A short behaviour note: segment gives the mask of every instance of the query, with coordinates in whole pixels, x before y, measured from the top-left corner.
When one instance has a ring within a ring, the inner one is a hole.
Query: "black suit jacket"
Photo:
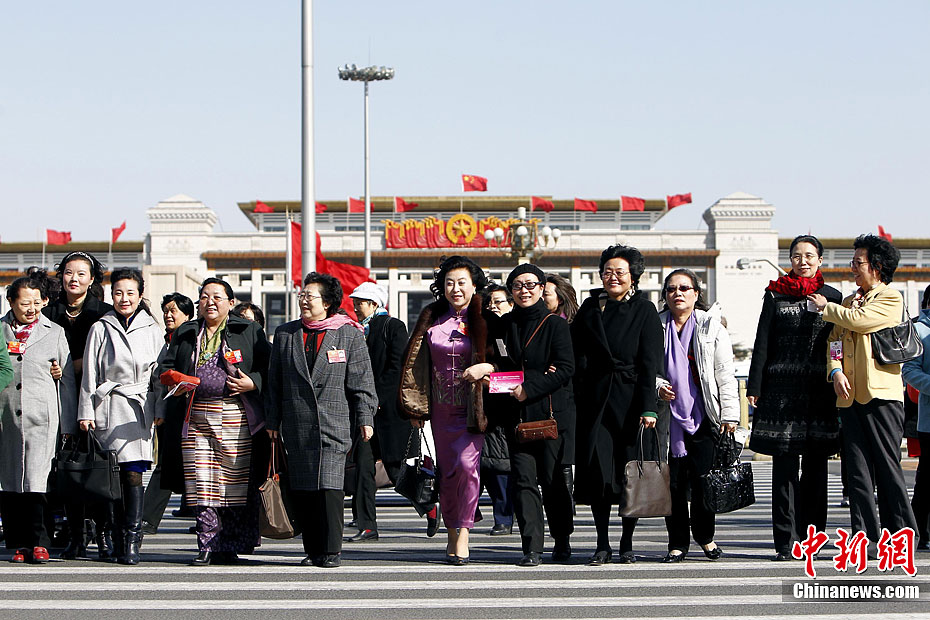
[[[372,445],[376,457],[388,462],[398,462],[404,459],[404,453],[411,429],[409,422],[398,415],[397,404],[397,395],[400,382],[404,351],[407,343],[407,331],[403,322],[384,314],[373,316],[370,322],[367,343],[378,399],[378,409],[375,419],[375,437]]]

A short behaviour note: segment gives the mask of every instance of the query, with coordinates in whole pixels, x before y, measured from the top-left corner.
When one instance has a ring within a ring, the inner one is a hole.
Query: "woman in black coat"
[[[830,383],[825,381],[827,342],[832,325],[823,321],[822,314],[808,310],[806,295],[817,292],[836,304],[842,301],[842,293],[825,284],[821,270],[823,246],[816,237],[804,235],[793,239],[790,248],[791,272],[770,283],[766,290],[754,345],[747,388],[747,400],[755,407],[750,447],[753,451],[773,456],[772,488],[773,492],[772,513],[773,535],[777,561],[790,561],[793,542],[804,539],[809,523],[822,532],[827,526],[827,458],[839,450],[839,432],[835,393]]]
[[[615,244],[601,254],[599,269],[604,288],[593,290],[580,308],[571,326],[575,362],[574,391],[579,414],[577,428],[575,499],[580,503],[590,504],[597,531],[597,549],[589,564],[600,565],[613,561],[608,532],[611,506],[620,502],[626,462],[637,458],[639,447],[637,440],[639,427],[656,428],[658,410],[655,379],[663,364],[663,332],[656,308],[648,298],[636,289],[644,268],[644,258],[636,248]],[[633,563],[632,536],[637,519],[624,517],[620,549],[619,563]],[[647,434],[644,449],[646,459],[654,459],[655,442]]]
[[[574,372],[571,338],[567,321],[550,313],[541,297],[546,280],[545,273],[535,265],[525,264],[513,270],[506,281],[516,304],[492,329],[490,341],[494,343],[491,364],[480,364],[465,373],[486,374],[492,370],[507,372],[520,371],[524,373],[523,382],[508,395],[499,394],[489,397],[490,413],[504,430],[509,447],[514,489],[514,508],[520,529],[524,555],[518,566],[539,566],[544,545],[543,504],[549,520],[550,533],[555,540],[552,560],[566,562],[571,554],[569,538],[573,530],[573,506],[563,469],[574,462],[574,441],[575,413],[571,396],[571,378]],[[550,418],[556,419],[559,433],[556,439],[520,443],[514,430],[520,422],[543,421]]]

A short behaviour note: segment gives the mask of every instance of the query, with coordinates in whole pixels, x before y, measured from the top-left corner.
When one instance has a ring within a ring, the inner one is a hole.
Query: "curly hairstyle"
[[[635,247],[618,244],[609,247],[604,250],[601,255],[599,265],[599,273],[602,274],[606,263],[613,258],[621,258],[628,261],[631,278],[634,285],[638,285],[640,279],[645,270],[645,261],[641,252]]]
[[[340,310],[343,298],[343,290],[340,281],[332,275],[318,272],[311,272],[304,278],[303,285],[305,287],[310,284],[318,284],[322,302],[327,305],[327,318],[332,316]]]
[[[853,246],[855,250],[863,248],[867,249],[867,256],[871,268],[878,272],[882,282],[889,285],[892,281],[900,259],[900,252],[886,239],[870,234],[863,234],[856,238]]]
[[[104,291],[103,286],[105,267],[94,255],[83,251],[72,251],[65,255],[57,267],[57,276],[61,284],[59,298],[63,303],[67,304],[66,290],[64,284],[64,272],[68,264],[74,261],[79,260],[88,264],[92,279],[88,289],[88,293],[100,301],[104,301]]]
[[[265,316],[260,306],[247,301],[237,304],[231,311],[232,313],[238,316],[242,317],[242,312],[247,311],[251,312],[254,318],[254,321],[260,325],[265,330]]]
[[[692,270],[684,268],[678,268],[669,273],[665,278],[662,289],[663,303],[663,310],[668,309],[666,289],[671,278],[677,275],[682,275],[689,278],[698,295],[695,305],[696,309],[707,311],[708,307],[706,300],[705,294],[700,277]]]
[[[179,292],[174,292],[169,294],[164,295],[161,304],[162,311],[164,311],[166,307],[169,303],[174,302],[177,308],[191,320],[195,315],[195,310],[193,301],[188,297]]]
[[[127,267],[123,267],[112,270],[110,277],[111,289],[118,282],[124,280],[131,280],[137,283],[140,299],[139,307],[151,316],[152,313],[146,300],[142,297],[144,293],[144,281],[142,273],[138,269]]]
[[[6,294],[7,299],[11,304],[18,299],[23,289],[30,289],[39,291],[41,298],[46,298],[48,285],[45,279],[45,270],[40,270],[40,272],[35,272],[25,276],[20,277],[15,280],[7,287]]]
[[[793,239],[789,247],[789,256],[793,253],[795,246],[801,243],[808,243],[813,245],[816,249],[818,257],[823,257],[824,247],[818,238],[812,235],[799,235]]]
[[[476,288],[476,294],[483,296],[491,283],[484,271],[473,261],[466,257],[458,255],[447,257],[441,257],[440,267],[434,272],[434,280],[429,288],[437,302],[443,302],[448,305],[444,295],[445,289],[445,278],[450,271],[463,268],[468,270],[472,281]]]
[[[26,275],[37,283],[43,300],[46,303],[53,299],[58,299],[61,291],[61,284],[60,280],[49,275],[47,269],[36,266],[31,266],[26,271]]]
[[[546,273],[546,282],[554,285],[556,296],[558,300],[558,311],[565,315],[567,322],[572,322],[578,310],[577,294],[569,280],[560,275],[553,273]]]

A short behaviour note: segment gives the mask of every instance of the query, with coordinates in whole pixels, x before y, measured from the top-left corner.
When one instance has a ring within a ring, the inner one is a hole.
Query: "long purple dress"
[[[467,400],[470,394],[468,384],[462,377],[463,370],[471,365],[472,342],[467,335],[465,310],[458,314],[450,309],[427,331],[432,367],[431,406],[431,425],[440,477],[439,491],[445,528],[472,528],[479,499],[480,480],[479,471],[480,457],[484,442],[484,435],[471,433],[467,429]]]

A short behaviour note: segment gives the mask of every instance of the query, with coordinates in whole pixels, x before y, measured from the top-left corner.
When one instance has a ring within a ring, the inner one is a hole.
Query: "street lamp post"
[[[757,259],[741,258],[737,261],[736,265],[739,270],[743,270],[748,269],[751,264],[762,262],[767,263],[777,270],[780,275],[786,275],[786,271],[782,268],[768,259],[762,258]]]
[[[561,230],[557,228],[552,229],[548,225],[539,230],[536,222],[526,219],[526,207],[519,207],[517,211],[518,224],[510,226],[506,232],[500,227],[486,230],[484,235],[489,244],[496,241],[498,247],[505,255],[517,260],[518,264],[528,263],[540,259],[547,249],[556,245],[561,236]]]
[[[364,81],[364,218],[364,265],[367,269],[371,269],[371,260],[370,237],[371,228],[370,207],[370,172],[369,149],[369,81],[384,81],[393,79],[395,73],[393,68],[372,66],[360,68],[353,64],[344,66],[338,69],[339,79],[347,81]]]

